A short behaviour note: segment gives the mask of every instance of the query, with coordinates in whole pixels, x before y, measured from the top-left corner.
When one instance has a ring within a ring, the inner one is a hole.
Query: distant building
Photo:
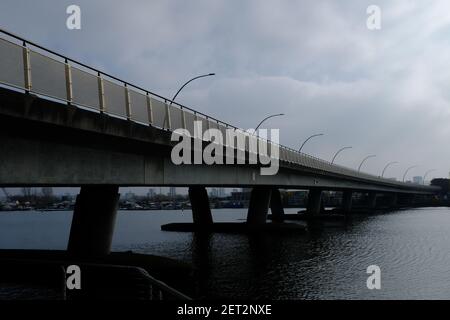
[[[212,188],[211,190],[210,188],[209,194],[211,197],[220,198],[224,198],[226,196],[225,193],[225,189],[223,188]]]
[[[286,191],[284,194],[284,201],[288,206],[303,205],[305,202],[305,198],[307,198],[307,192],[305,191]]]
[[[61,201],[70,201],[74,198],[73,195],[69,194],[70,193],[65,193],[65,194],[61,196]]]
[[[248,191],[238,192],[232,192],[231,195],[231,200],[236,201],[246,201],[250,200],[251,189],[243,189]]]
[[[422,176],[414,176],[413,179],[413,183],[418,184],[423,184],[423,180]]]
[[[42,187],[41,191],[43,196],[48,197],[53,197],[53,188],[51,187]]]
[[[168,195],[171,197],[175,197],[176,195],[176,187],[171,187],[170,186]]]
[[[147,196],[149,198],[151,198],[155,197],[156,194],[154,189],[152,188],[151,187],[148,191]]]
[[[212,188],[209,193],[209,195],[212,197],[216,197],[214,198],[218,197],[219,193],[217,188]]]
[[[133,200],[135,198],[135,194],[132,192],[128,192],[124,195],[124,199],[127,200]]]

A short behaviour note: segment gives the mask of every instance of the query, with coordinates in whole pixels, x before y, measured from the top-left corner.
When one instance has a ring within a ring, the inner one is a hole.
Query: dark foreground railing
[[[56,261],[37,259],[7,259],[0,260],[0,300],[87,300],[191,300],[191,298],[182,293],[163,282],[154,278],[144,269],[140,267],[119,265],[78,262]],[[70,264],[76,264],[80,269],[80,289],[69,289],[68,285],[70,274],[66,273]]]
[[[113,265],[107,264],[89,264],[83,263],[79,265],[81,270],[81,282],[82,286],[81,290],[68,290],[65,285],[63,295],[65,299],[75,299],[79,298],[84,299],[88,298],[101,299],[129,299],[152,300],[191,300],[190,298],[163,282],[154,278],[143,268],[134,266]]]

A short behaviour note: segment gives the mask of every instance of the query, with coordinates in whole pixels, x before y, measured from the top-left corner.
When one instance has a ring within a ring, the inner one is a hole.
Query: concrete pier
[[[343,192],[342,201],[342,211],[347,214],[348,213],[350,213],[352,209],[352,198],[353,192],[350,190]]]
[[[413,207],[415,206],[418,199],[417,198],[415,195],[404,195],[403,197],[399,197],[398,201],[399,205],[406,207]]]
[[[392,207],[393,208],[398,206],[398,195],[395,193],[394,193],[390,195],[389,199],[388,203],[389,201],[389,207]]]
[[[87,186],[82,186],[76,200],[72,221],[68,246],[68,253],[77,256],[101,256],[108,255],[110,252],[120,194],[118,193],[119,187],[108,185],[91,185]]]
[[[247,222],[243,223],[239,222],[219,222],[213,223],[211,216],[205,188],[201,187],[191,187],[189,190],[194,217],[194,223],[171,223],[160,226],[163,231],[191,232],[208,232],[231,233],[239,233],[250,234],[262,232],[265,233],[284,233],[288,232],[299,233],[304,233],[307,229],[302,225],[290,223],[266,223],[268,214],[269,206],[273,213],[279,218],[283,218],[284,212],[282,205],[281,196],[278,189],[270,187],[258,187],[253,188],[251,193],[247,217]]]
[[[271,200],[272,188],[268,187],[254,187],[251,192],[250,200],[249,205],[247,217],[247,224],[254,226],[262,225],[266,223],[268,211]]]
[[[210,208],[208,195],[205,187],[201,186],[190,186],[189,189],[189,196],[192,209],[193,219],[194,224],[201,226],[201,225],[206,226],[212,226],[213,222],[212,216]]]
[[[284,210],[282,202],[281,195],[279,189],[275,188],[272,191],[271,197],[270,206],[272,217],[272,221],[279,222],[283,221],[284,219]]]
[[[376,207],[377,194],[374,192],[369,192],[367,200],[367,205],[369,209],[375,209]]]
[[[414,195],[409,195],[407,198],[407,206],[414,207],[416,203],[416,196]]]
[[[307,210],[307,214],[316,215],[320,214],[322,209],[322,190],[317,188],[312,188],[309,190],[308,197]]]

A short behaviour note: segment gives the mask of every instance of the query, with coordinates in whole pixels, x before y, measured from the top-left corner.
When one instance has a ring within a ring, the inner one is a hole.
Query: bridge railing
[[[0,29],[0,83],[4,85],[61,101],[97,112],[103,113],[170,131],[179,128],[187,129],[190,133],[194,133],[194,121],[201,121],[203,140],[211,140],[203,133],[210,128],[216,128],[225,134],[228,128],[248,137],[252,134],[227,123],[197,111],[154,93],[62,55],[6,31]],[[283,162],[297,165],[318,171],[335,174],[397,186],[405,186],[406,184],[364,173],[323,160],[262,138],[257,136],[259,140],[279,147],[279,159]],[[248,143],[244,149],[250,150]],[[274,157],[277,155],[268,155]]]

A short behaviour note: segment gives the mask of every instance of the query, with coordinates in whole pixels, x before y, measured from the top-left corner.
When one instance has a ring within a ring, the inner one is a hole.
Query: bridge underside
[[[46,185],[55,186],[76,186],[94,184],[104,184],[126,186],[157,186],[161,185],[180,186],[190,186],[194,185],[231,187],[242,186],[248,187],[262,185],[267,185],[285,188],[308,188],[312,187],[330,190],[342,190],[347,189],[386,192],[421,193],[417,191],[405,190],[388,187],[376,186],[361,182],[347,181],[330,177],[300,173],[291,169],[280,168],[279,173],[273,176],[261,176],[258,167],[231,165],[173,165],[169,157],[158,155],[159,151],[152,152],[153,146],[147,146],[148,150],[144,153],[130,153],[122,151],[120,147],[106,149],[100,137],[90,139],[79,145],[69,145],[63,142],[49,141],[33,138],[12,137],[3,133],[0,137],[0,186],[42,186]]]

